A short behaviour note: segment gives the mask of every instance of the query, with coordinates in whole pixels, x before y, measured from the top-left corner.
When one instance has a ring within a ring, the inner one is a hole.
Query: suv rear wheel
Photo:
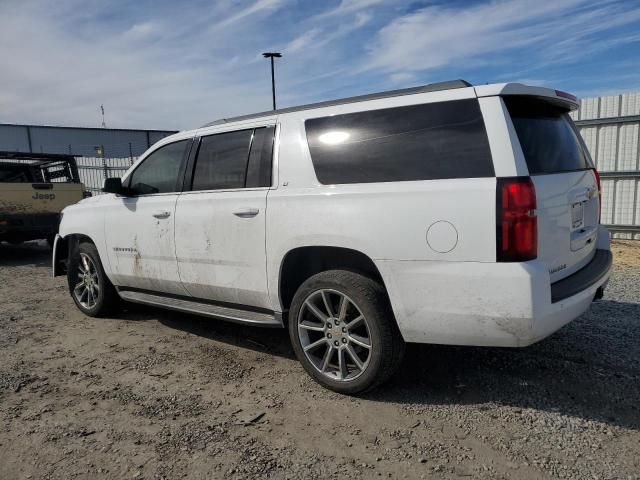
[[[78,308],[87,315],[94,317],[103,316],[114,311],[119,303],[119,297],[115,289],[105,274],[100,259],[97,249],[92,243],[85,242],[79,244],[78,249],[70,256],[67,272],[68,283],[71,295]]]
[[[300,286],[293,299],[289,314],[289,333],[297,357],[307,372],[321,385],[340,393],[355,394],[374,388],[386,381],[394,374],[401,362],[404,351],[404,344],[397,327],[383,287],[372,279],[351,271],[333,270],[317,274],[309,278]]]

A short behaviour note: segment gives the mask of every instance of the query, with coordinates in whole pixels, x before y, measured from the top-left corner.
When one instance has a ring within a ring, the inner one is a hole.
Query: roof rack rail
[[[274,110],[239,116],[219,119],[215,121],[203,125],[203,127],[215,126],[237,121],[248,120],[261,117],[325,107],[359,102],[399,96],[423,93],[453,89],[471,87],[472,84],[462,79],[439,82],[416,87],[386,91],[382,92],[362,95],[327,101]]]

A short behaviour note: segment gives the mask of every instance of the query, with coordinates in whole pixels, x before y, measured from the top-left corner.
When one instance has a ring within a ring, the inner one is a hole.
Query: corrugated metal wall
[[[45,153],[60,153],[91,157],[96,155],[96,147],[104,147],[104,156],[109,158],[136,157],[143,153],[147,148],[168,135],[175,133],[175,131],[94,128],[0,124],[0,150],[11,151]]]
[[[616,238],[640,239],[640,92],[582,99],[580,110],[571,113],[588,147],[601,175],[603,200],[602,209],[602,223],[608,225]]]

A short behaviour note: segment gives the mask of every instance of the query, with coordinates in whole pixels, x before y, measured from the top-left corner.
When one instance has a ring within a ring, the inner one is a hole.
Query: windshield
[[[531,175],[572,171],[593,168],[588,152],[566,109],[547,103],[536,97],[503,97],[516,131]]]

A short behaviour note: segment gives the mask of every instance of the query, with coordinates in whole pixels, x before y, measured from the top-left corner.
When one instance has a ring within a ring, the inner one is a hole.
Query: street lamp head
[[[282,54],[278,52],[266,52],[261,55],[266,58],[281,58],[282,56]]]

